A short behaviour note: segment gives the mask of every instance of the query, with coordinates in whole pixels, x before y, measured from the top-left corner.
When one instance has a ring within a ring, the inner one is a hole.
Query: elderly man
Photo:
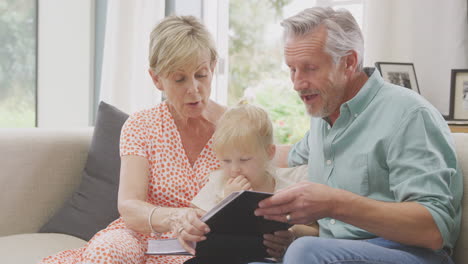
[[[308,163],[310,182],[303,182],[290,187],[261,202],[255,213],[266,218],[296,224],[305,224],[318,221],[320,228],[318,237],[303,237],[293,242],[286,253],[283,263],[453,263],[449,256],[459,234],[461,214],[462,178],[449,129],[441,115],[432,105],[411,90],[385,82],[376,70],[369,78],[363,71],[363,41],[362,34],[355,20],[348,11],[317,7],[308,9],[282,22],[285,32],[284,57],[295,89],[303,101],[311,118],[310,130],[302,140],[288,149],[287,163],[290,167]]]

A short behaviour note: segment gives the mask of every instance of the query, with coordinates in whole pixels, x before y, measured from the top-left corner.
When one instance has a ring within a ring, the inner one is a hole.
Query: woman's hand
[[[205,240],[206,238],[205,234],[211,231],[207,225],[199,219],[206,213],[202,210],[197,208],[189,208],[185,209],[175,217],[179,218],[174,221],[173,230],[176,234],[181,245],[190,253],[194,255],[195,254],[194,243]]]
[[[271,256],[279,260],[283,257],[289,245],[294,241],[295,237],[295,236],[294,232],[290,229],[287,230],[277,231],[273,234],[265,234],[264,237],[264,244],[267,248],[267,253]]]
[[[233,192],[244,190],[253,190],[249,181],[245,176],[241,175],[238,176],[234,177],[230,177],[227,181],[224,188],[224,198]]]

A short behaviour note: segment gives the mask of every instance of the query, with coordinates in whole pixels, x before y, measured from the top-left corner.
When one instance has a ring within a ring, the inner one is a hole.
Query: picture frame
[[[389,82],[412,90],[420,94],[419,86],[417,80],[414,64],[412,63],[390,62],[376,62],[375,65],[381,74],[383,79]]]
[[[468,121],[468,69],[452,69],[451,74],[450,98],[449,117],[451,120],[460,121]]]

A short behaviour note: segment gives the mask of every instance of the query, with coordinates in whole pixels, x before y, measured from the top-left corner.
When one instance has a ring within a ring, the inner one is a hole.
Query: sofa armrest
[[[461,168],[464,178],[464,183],[462,203],[462,216],[460,233],[455,247],[455,251],[453,257],[454,263],[465,263],[468,258],[468,196],[468,133],[452,133],[454,140],[457,153],[457,157],[459,165]]]
[[[92,136],[93,128],[67,129],[56,129],[33,128],[29,129],[0,129],[0,236],[23,233],[37,232],[42,225],[59,209],[77,187],[81,179],[81,172],[85,164]]]

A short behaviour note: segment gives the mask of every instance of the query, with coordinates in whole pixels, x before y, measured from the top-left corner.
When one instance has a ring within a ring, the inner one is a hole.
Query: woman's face
[[[211,85],[215,64],[211,62],[211,57],[207,54],[202,56],[192,65],[187,65],[187,67],[179,69],[173,72],[163,76],[155,75],[150,71],[151,76],[158,89],[165,92],[168,102],[182,118],[196,118],[200,116],[208,103],[211,90]]]

